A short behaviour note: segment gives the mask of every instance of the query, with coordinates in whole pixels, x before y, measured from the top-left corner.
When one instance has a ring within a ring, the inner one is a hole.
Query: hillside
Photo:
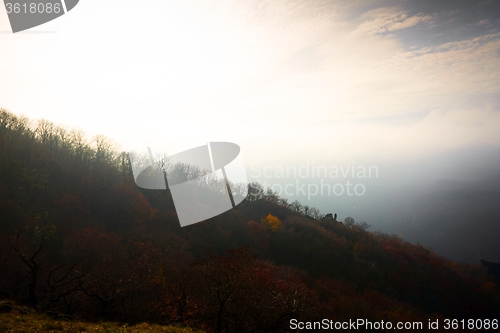
[[[17,332],[21,333],[28,332],[67,332],[74,333],[87,332],[132,333],[145,332],[158,333],[162,332],[167,333],[202,333],[202,331],[195,330],[188,328],[142,323],[134,325],[122,324],[110,322],[90,323],[76,320],[52,318],[45,314],[36,314],[23,307],[17,307],[15,306],[11,312],[0,313],[0,332]]]
[[[500,244],[495,236],[500,235],[500,225],[494,222],[500,220],[500,207],[499,203],[500,195],[499,187],[500,183],[498,176],[490,175],[482,181],[469,182],[443,179],[424,188],[416,195],[399,197],[395,203],[398,207],[389,218],[395,222],[391,226],[393,231],[413,241],[417,240],[431,247],[448,258],[474,263],[478,263],[481,258],[496,262],[500,262]]]
[[[407,242],[396,236],[369,232],[358,224],[348,225],[307,215],[300,205],[287,202],[270,191],[252,194],[234,209],[201,223],[180,228],[169,191],[141,190],[134,183],[127,154],[115,152],[111,140],[100,135],[88,141],[82,132],[65,130],[46,121],[31,121],[0,109],[0,297],[34,308],[38,313],[51,312],[63,313],[85,321],[106,320],[134,325],[138,323],[181,324],[211,332],[285,332],[290,330],[290,320],[316,321],[326,318],[338,323],[360,318],[380,322],[424,322],[449,318],[493,319],[500,317],[500,291],[497,280],[482,266],[451,262],[420,245]]]

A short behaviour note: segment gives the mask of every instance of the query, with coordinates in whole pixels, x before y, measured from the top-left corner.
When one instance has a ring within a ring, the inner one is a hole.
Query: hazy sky
[[[4,7],[0,8],[0,106],[32,118],[45,118],[57,123],[112,137],[125,149],[151,142],[172,153],[209,141],[233,141],[241,146],[247,163],[303,163],[307,160],[333,164],[354,159],[369,164],[385,161],[408,161],[459,149],[500,145],[500,1],[426,0],[390,1],[375,0],[343,1],[227,1],[189,0],[178,1],[82,0],[72,11],[58,19],[25,32],[12,34]]]

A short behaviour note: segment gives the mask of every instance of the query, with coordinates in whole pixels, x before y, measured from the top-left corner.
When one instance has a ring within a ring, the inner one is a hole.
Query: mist
[[[398,235],[409,241],[416,242],[429,247],[441,255],[457,261],[476,263],[481,259],[500,261],[500,248],[498,241],[500,230],[500,148],[494,146],[482,147],[457,149],[440,155],[414,161],[395,158],[389,161],[381,159],[370,163],[320,163],[313,161],[296,162],[295,164],[266,166],[256,162],[247,168],[250,178],[265,184],[290,202],[297,200],[304,205],[317,208],[323,213],[337,213],[340,221],[350,216],[359,222],[364,221],[371,225],[370,231],[379,231]],[[363,177],[362,171],[371,167],[373,172]],[[312,173],[321,174],[316,178]],[[348,192],[347,182],[351,184]],[[340,170],[337,174],[331,170]]]

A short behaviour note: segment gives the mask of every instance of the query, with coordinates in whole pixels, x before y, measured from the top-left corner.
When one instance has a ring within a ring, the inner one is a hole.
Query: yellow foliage
[[[271,214],[270,214],[263,218],[261,220],[262,225],[263,225],[270,229],[274,232],[278,230],[282,225],[282,223],[279,219],[279,218]]]

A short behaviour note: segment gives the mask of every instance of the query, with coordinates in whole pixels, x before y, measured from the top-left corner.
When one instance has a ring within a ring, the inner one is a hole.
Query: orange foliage
[[[276,231],[282,226],[282,222],[279,219],[279,218],[271,214],[270,214],[266,216],[267,217],[261,219],[261,221],[262,225],[263,225],[275,232]]]

